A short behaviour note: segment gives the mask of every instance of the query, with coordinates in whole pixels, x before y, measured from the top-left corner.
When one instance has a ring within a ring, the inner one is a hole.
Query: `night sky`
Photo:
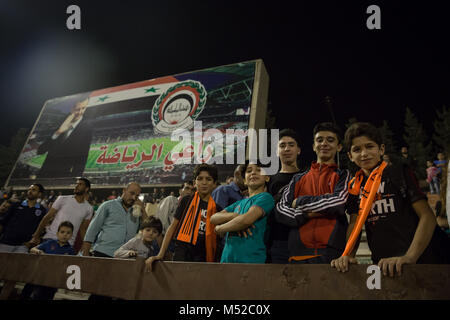
[[[351,117],[381,125],[383,119],[387,120],[401,142],[405,108],[409,107],[423,123],[430,137],[432,132],[435,110],[450,105],[450,66],[448,10],[441,4],[426,4],[366,2],[362,4],[316,1],[314,5],[287,1],[37,1],[1,0],[0,5],[0,29],[1,39],[0,62],[0,103],[1,107],[0,130],[3,144],[8,144],[11,137],[21,127],[32,129],[44,102],[48,99],[169,75],[261,58],[264,62],[270,78],[269,105],[276,117],[278,128],[290,127],[297,130],[302,140],[305,160],[312,160],[312,128],[316,122],[331,120],[329,109],[324,103],[324,96],[332,97],[334,114],[338,123],[342,128]],[[71,31],[66,28],[66,7],[76,3],[81,9],[81,30]],[[367,7],[375,3],[381,7],[381,30],[370,30],[366,27]]]

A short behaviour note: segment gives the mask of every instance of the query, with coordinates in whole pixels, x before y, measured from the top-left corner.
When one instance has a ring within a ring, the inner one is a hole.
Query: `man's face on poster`
[[[72,122],[74,122],[78,121],[82,117],[85,112],[87,108],[88,103],[88,99],[86,99],[80,102],[77,102],[75,107],[72,111],[72,112],[74,115]]]

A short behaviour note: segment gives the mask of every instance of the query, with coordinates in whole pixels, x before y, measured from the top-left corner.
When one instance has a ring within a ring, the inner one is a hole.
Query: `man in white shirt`
[[[59,224],[64,221],[70,221],[74,226],[72,238],[68,241],[73,247],[78,231],[80,231],[81,239],[83,239],[93,213],[93,208],[86,200],[86,195],[90,189],[90,183],[88,179],[84,178],[78,178],[74,191],[74,195],[66,196],[59,196],[49,211],[44,217],[33,235],[31,242],[33,244],[40,244],[40,236],[47,225],[45,236],[44,234],[43,238],[44,240],[51,239],[57,239],[56,235]]]
[[[174,196],[170,195],[163,199],[160,204],[155,215],[163,224],[163,234],[165,234],[168,228],[172,222],[177,208],[178,207],[179,199],[187,195],[192,195],[194,192],[194,187],[192,181],[184,182],[180,190],[180,195],[178,198]]]

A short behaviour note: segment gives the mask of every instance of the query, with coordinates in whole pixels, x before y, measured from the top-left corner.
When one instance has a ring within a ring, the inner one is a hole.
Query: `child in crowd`
[[[431,194],[440,194],[440,190],[438,174],[438,169],[434,164],[432,161],[427,161],[427,170],[426,168],[427,174],[427,182],[429,183],[430,191]]]
[[[274,207],[274,200],[270,193],[266,192],[266,185],[271,178],[264,173],[264,168],[259,164],[246,164],[242,169],[241,175],[245,176],[244,182],[248,187],[249,197],[238,201],[227,207],[222,211],[215,214],[211,217],[211,223],[216,225],[215,232],[219,234],[227,233],[226,236],[225,245],[220,262],[223,263],[265,263],[266,259],[265,233],[267,224],[267,218]],[[244,231],[244,236],[239,235],[237,231]],[[248,237],[245,230],[252,227],[248,232]]]
[[[217,185],[218,176],[218,172],[215,166],[204,163],[196,166],[193,174],[196,190],[193,196],[187,196],[182,198],[174,216],[174,219],[170,225],[164,237],[161,248],[158,254],[147,259],[146,262],[146,270],[151,272],[153,262],[157,260],[163,259],[171,241],[175,239],[175,245],[173,261],[210,262],[216,262],[217,236],[214,231],[214,226],[210,221],[212,215],[222,210],[214,201],[211,194]]]
[[[365,228],[369,247],[372,253],[373,263],[378,264],[384,275],[394,276],[395,271],[401,276],[401,269],[403,264],[428,263],[449,263],[449,255],[448,238],[436,225],[436,219],[427,202],[427,198],[421,191],[411,169],[406,165],[394,166],[386,166],[386,163],[381,161],[385,148],[378,129],[370,123],[355,123],[347,129],[345,136],[345,143],[348,149],[348,156],[361,170],[357,172],[355,178],[349,182],[349,196],[347,204],[347,213],[351,215],[350,223],[347,234],[347,239],[358,239],[358,232],[351,233],[356,225],[362,226],[363,220],[357,219],[367,213]],[[342,272],[348,271],[348,263],[356,263],[354,256],[360,242],[356,241],[348,241],[346,249],[340,258],[332,260],[331,266]]]
[[[71,239],[73,232],[74,227],[72,223],[68,221],[64,221],[58,226],[57,233],[57,240],[50,239],[31,249],[30,253],[39,255],[44,253],[47,254],[61,254],[76,255],[72,247],[69,243],[69,239]],[[54,288],[42,286],[33,286],[31,296],[30,295],[31,300],[52,300],[58,288]]]
[[[162,224],[160,220],[156,218],[152,217],[150,219],[146,220],[141,224],[139,233],[125,244],[115,251],[114,256],[116,258],[133,258],[138,256],[145,258],[156,255],[159,251],[162,244],[163,239],[162,230]],[[167,260],[171,258],[170,251],[168,251],[166,255]]]

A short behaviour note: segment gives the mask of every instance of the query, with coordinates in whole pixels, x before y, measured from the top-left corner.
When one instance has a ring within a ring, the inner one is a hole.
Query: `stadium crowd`
[[[373,264],[378,264],[384,275],[401,274],[402,265],[420,263],[450,263],[449,231],[445,200],[448,162],[444,153],[439,153],[437,160],[428,162],[427,177],[429,192],[420,187],[411,168],[415,164],[408,158],[407,149],[402,149],[401,161],[391,161],[385,154],[385,148],[379,131],[372,124],[359,122],[351,125],[343,135],[338,127],[331,123],[319,123],[314,127],[312,143],[316,158],[307,170],[300,170],[298,164],[301,148],[311,146],[311,141],[300,141],[294,130],[286,129],[280,131],[277,153],[281,164],[279,172],[271,177],[265,173],[265,165],[258,162],[237,165],[233,175],[221,184],[218,180],[218,169],[215,165],[201,164],[188,174],[194,178],[182,184],[178,190],[171,188],[153,188],[152,192],[144,193],[140,184],[158,180],[141,172],[135,176],[114,176],[114,184],[124,185],[122,190],[109,190],[111,194],[99,196],[96,190],[91,190],[91,181],[82,177],[76,179],[72,194],[63,194],[60,190],[47,190],[39,182],[34,183],[25,191],[19,193],[11,189],[3,191],[0,209],[0,252],[12,252],[36,254],[72,254],[120,259],[133,259],[139,256],[146,259],[146,271],[151,272],[157,260],[234,263],[327,264],[341,272],[349,272],[349,265],[357,262],[356,255],[360,239],[361,229],[364,224]],[[52,300],[57,289],[27,285],[22,292],[22,299]],[[355,174],[337,165],[336,154],[341,150],[346,152],[351,162],[359,168]],[[441,198],[434,209],[429,206],[427,194],[435,194]],[[95,300],[106,298],[92,295],[90,299]]]

